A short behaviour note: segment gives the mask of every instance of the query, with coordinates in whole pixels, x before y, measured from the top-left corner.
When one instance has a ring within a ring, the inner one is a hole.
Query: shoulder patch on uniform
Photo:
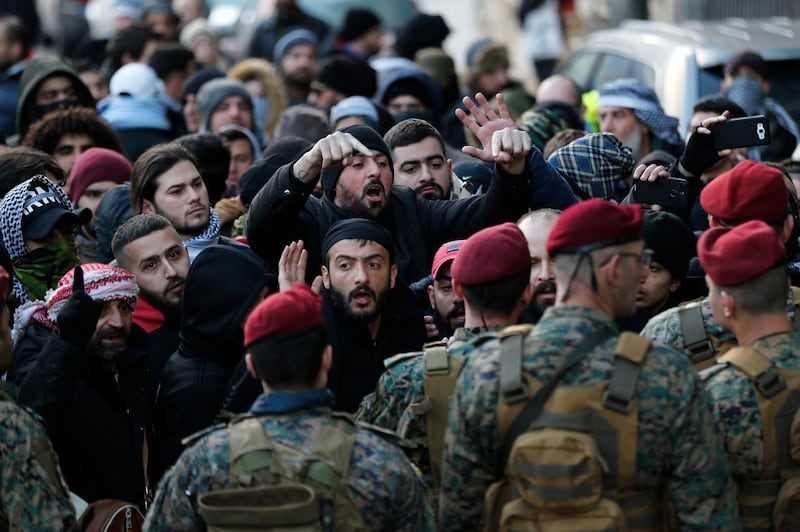
[[[227,423],[218,423],[208,427],[207,427],[188,436],[187,436],[181,440],[181,444],[185,447],[189,447],[208,434],[224,428],[228,426]]]
[[[388,368],[402,361],[422,356],[423,356],[425,352],[419,351],[417,352],[412,352],[397,354],[390,357],[384,359],[384,367]]]

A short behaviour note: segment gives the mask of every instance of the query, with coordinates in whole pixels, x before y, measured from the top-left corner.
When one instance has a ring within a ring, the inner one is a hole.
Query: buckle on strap
[[[714,357],[714,351],[713,346],[710,340],[706,338],[705,340],[684,346],[691,362],[695,364],[708,360]]]
[[[603,407],[621,414],[628,414],[631,409],[631,401],[629,398],[620,396],[610,393],[610,389],[606,389],[602,396]]]
[[[767,398],[773,397],[787,389],[787,385],[778,372],[774,367],[770,367],[754,378],[754,385],[763,396]]]

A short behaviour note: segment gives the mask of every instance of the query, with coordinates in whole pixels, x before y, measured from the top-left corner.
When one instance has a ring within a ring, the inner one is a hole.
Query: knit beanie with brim
[[[351,134],[365,146],[371,150],[375,150],[387,156],[389,160],[389,167],[393,173],[393,167],[391,151],[378,133],[370,127],[362,125],[354,125],[341,130],[342,132]],[[321,178],[322,185],[325,195],[328,199],[333,200],[335,195],[335,188],[343,169],[340,167],[335,168],[331,167],[323,170]]]
[[[211,116],[214,111],[226,97],[237,95],[242,97],[252,112],[252,99],[241,81],[225,78],[213,79],[202,85],[197,94],[197,108],[201,118],[200,133],[207,132]]]

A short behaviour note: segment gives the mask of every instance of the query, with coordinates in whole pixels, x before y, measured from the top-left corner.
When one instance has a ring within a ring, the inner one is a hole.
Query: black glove
[[[680,165],[694,176],[699,178],[704,171],[712,166],[722,158],[718,154],[713,142],[713,135],[700,133],[696,131],[691,135],[682,155],[679,161]]]
[[[58,327],[58,335],[71,345],[82,348],[86,346],[94,334],[103,308],[103,303],[92,299],[84,290],[84,280],[81,266],[75,266],[72,294],[60,310],[56,319]]]

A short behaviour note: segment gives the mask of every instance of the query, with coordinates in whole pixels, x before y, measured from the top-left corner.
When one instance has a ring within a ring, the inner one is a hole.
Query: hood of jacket
[[[100,115],[117,130],[142,129],[156,129],[169,131],[170,124],[166,114],[167,109],[162,100],[156,96],[141,98],[134,98],[126,96],[115,96],[110,98]]]
[[[95,103],[90,91],[80,79],[76,70],[70,65],[57,56],[36,56],[28,60],[20,80],[20,91],[17,105],[16,124],[20,139],[23,139],[33,120],[32,110],[34,106],[35,90],[41,81],[54,74],[64,75],[72,80],[76,91],[76,100],[79,106],[95,109]]]
[[[208,359],[232,367],[241,358],[244,351],[244,323],[248,312],[255,302],[261,290],[270,284],[272,273],[260,258],[248,248],[241,246],[215,245],[207,248],[200,253],[191,265],[185,282],[181,313],[180,351],[184,356]]]

